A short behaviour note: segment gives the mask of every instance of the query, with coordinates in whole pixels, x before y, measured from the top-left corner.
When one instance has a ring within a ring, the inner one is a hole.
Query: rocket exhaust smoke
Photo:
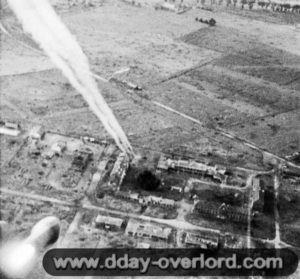
[[[99,91],[96,83],[89,68],[88,60],[74,37],[63,23],[47,0],[8,0],[9,5],[21,22],[25,31],[31,34],[33,38],[41,47],[50,58],[55,65],[59,68],[74,87],[83,97],[89,105],[90,108],[102,123],[107,131],[113,138],[121,150],[131,157],[134,155],[132,148],[123,130],[108,105]]]

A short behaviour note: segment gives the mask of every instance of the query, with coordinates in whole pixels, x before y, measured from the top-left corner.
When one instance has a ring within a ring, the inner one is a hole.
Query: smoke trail
[[[93,78],[89,67],[88,60],[76,40],[63,23],[47,0],[7,0],[10,6],[22,24],[25,31],[31,34],[33,38],[37,41],[53,62],[63,73],[74,87],[78,90],[89,105],[94,114],[99,118],[108,132],[114,139],[116,143],[123,152],[133,157],[133,150],[123,130],[111,110],[98,90],[96,82]]]

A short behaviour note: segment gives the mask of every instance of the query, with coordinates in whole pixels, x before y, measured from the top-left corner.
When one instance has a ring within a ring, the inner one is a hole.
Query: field
[[[155,11],[150,8],[139,8],[121,3],[115,4],[102,3],[100,7],[81,11],[77,8],[72,12],[62,14],[63,19],[74,32],[89,58],[93,71],[106,78],[111,77],[115,71],[126,68],[131,70],[120,78],[141,85],[145,90],[140,94],[129,94],[117,84],[107,84],[99,81],[99,87],[129,136],[133,144],[145,146],[144,140],[151,142],[154,148],[162,148],[166,145],[185,145],[193,137],[192,133],[196,129],[200,137],[205,137],[210,141],[211,126],[220,126],[232,131],[239,135],[264,147],[269,144],[270,150],[283,156],[291,153],[299,148],[297,121],[284,120],[285,116],[297,117],[300,104],[298,91],[300,60],[293,43],[287,44],[288,39],[297,40],[290,29],[274,36],[275,26],[268,22],[264,23],[268,28],[269,35],[262,38],[258,29],[262,28],[261,18],[246,29],[245,25],[248,20],[237,15],[215,14],[222,24],[210,29],[194,21],[194,16],[209,13],[202,10],[193,10],[180,16],[164,11]],[[16,69],[12,67],[2,67],[8,71],[2,78],[3,106],[6,111],[8,105],[24,119],[45,124],[51,130],[72,135],[83,135],[88,134],[106,138],[106,134],[81,97],[50,63],[48,68],[28,69],[21,59],[26,59],[28,53],[36,59],[45,60],[44,56],[38,55],[38,47],[33,43],[27,49],[23,44],[28,44],[28,38],[20,35],[20,27],[13,27],[14,21],[9,17],[5,26],[22,41],[22,45],[13,44],[11,38],[5,38],[3,46],[4,53],[2,63],[10,62],[5,59],[11,54],[16,55],[16,47],[22,56],[18,55],[14,61],[22,65]],[[157,101],[181,112],[193,117],[203,123],[202,127],[193,124],[155,106],[151,101]],[[256,154],[252,154],[245,159],[250,164],[257,165],[259,161]],[[239,149],[236,143],[232,143],[234,148],[225,152],[229,155]],[[226,141],[221,135],[213,136],[215,140]],[[276,41],[280,36],[285,36],[278,45]],[[218,146],[215,151],[222,152],[223,146]],[[186,132],[190,139],[181,138]],[[291,133],[291,137],[286,137],[287,130]],[[233,25],[237,20],[241,21],[239,25]],[[244,150],[239,156],[247,156]],[[90,26],[101,26],[101,30]],[[109,16],[112,12],[119,17]],[[19,74],[24,66],[24,74]],[[284,134],[284,144],[280,143]],[[160,134],[166,135],[160,140]]]

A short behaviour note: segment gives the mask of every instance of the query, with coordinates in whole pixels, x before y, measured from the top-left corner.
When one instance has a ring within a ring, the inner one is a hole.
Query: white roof
[[[17,136],[21,133],[20,132],[19,130],[15,130],[3,127],[0,127],[0,134],[4,134],[12,136]]]
[[[98,215],[96,219],[96,223],[102,223],[110,225],[114,225],[118,227],[122,227],[121,226],[123,223],[123,219],[112,217],[108,216]]]
[[[139,194],[137,193],[132,193],[131,195],[130,193],[130,198],[133,199],[138,199],[139,198]]]
[[[132,233],[141,232],[146,233],[146,234],[159,237],[168,238],[172,231],[171,228],[162,228],[162,227],[158,225],[152,224],[146,223],[148,224],[143,223],[135,222],[137,221],[130,220],[128,223],[126,230],[128,232],[134,232]]]
[[[148,249],[150,248],[150,244],[148,243],[140,242],[137,244],[137,248]]]
[[[300,4],[300,2],[296,0],[272,0],[269,2],[279,4],[286,4],[295,5]]]

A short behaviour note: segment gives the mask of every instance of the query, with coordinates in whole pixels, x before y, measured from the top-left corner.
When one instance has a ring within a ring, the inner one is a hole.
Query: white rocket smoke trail
[[[100,93],[98,89],[89,67],[88,60],[74,37],[63,23],[47,0],[7,0],[10,6],[22,24],[25,31],[31,34],[50,58],[55,65],[60,69],[70,82],[81,94],[87,102],[94,113],[101,121],[106,129],[116,142],[120,149],[131,157],[134,154],[132,148],[123,130],[109,107]]]

